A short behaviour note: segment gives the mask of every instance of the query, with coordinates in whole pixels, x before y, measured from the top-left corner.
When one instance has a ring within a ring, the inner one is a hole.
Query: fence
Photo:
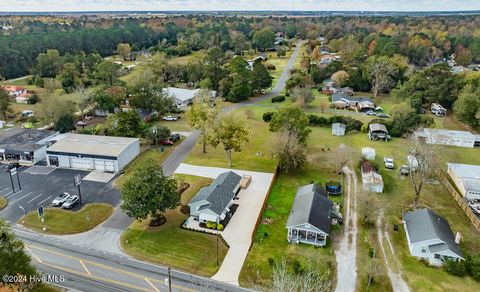
[[[444,185],[448,191],[454,199],[458,204],[461,209],[463,210],[467,217],[471,222],[474,227],[478,230],[480,230],[480,219],[473,212],[468,205],[465,199],[464,198],[455,188],[450,182],[448,178],[444,172],[440,171],[439,175]]]
[[[250,250],[253,245],[255,236],[257,232],[258,227],[263,217],[263,214],[267,205],[267,202],[274,184],[279,171],[278,167],[277,167],[274,174],[273,178],[269,187],[267,195],[266,195],[262,206],[261,211],[257,219],[257,221],[253,232],[252,233],[251,243],[249,249]]]

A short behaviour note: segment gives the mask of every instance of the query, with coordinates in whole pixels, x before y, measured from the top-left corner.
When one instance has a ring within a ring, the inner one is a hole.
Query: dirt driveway
[[[238,286],[238,278],[252,241],[252,237],[258,217],[260,216],[263,203],[268,193],[268,190],[273,179],[273,173],[265,173],[213,167],[207,167],[184,164],[180,164],[175,173],[207,177],[215,179],[220,174],[227,171],[232,171],[242,176],[243,174],[251,175],[252,179],[251,183],[247,189],[241,190],[238,196],[239,200],[235,202],[240,205],[223,232],[222,230],[222,235],[230,247],[226,256],[218,272],[212,278],[212,279],[224,282]]]

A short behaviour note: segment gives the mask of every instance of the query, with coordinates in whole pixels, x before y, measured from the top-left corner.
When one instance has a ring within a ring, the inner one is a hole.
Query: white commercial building
[[[135,138],[73,134],[68,134],[61,135],[51,141],[57,141],[46,150],[48,165],[66,168],[103,171],[106,172],[119,172],[135,158],[140,152],[140,146],[139,139]]]
[[[425,128],[416,132],[417,136],[425,139],[426,143],[429,144],[447,145],[461,147],[471,148],[475,147],[475,144],[477,137],[473,134],[467,131],[448,130],[444,129],[437,129]]]
[[[467,200],[480,200],[480,165],[472,165],[452,163],[447,163],[447,169],[448,173],[458,189]]]

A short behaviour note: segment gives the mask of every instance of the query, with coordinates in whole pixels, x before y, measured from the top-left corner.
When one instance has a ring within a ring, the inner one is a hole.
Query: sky
[[[480,0],[61,0],[0,0],[0,12],[24,12],[81,11],[134,11],[197,10],[201,11],[210,10],[273,10],[304,11],[421,11],[449,11],[472,10],[480,10]]]

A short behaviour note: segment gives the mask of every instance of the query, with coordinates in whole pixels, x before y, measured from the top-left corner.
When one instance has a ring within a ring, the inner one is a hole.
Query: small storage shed
[[[370,160],[375,160],[376,154],[376,150],[370,147],[364,147],[366,148],[362,148],[362,155],[365,159]]]
[[[344,136],[346,131],[346,125],[342,123],[333,123],[332,126],[332,135],[339,136]]]

